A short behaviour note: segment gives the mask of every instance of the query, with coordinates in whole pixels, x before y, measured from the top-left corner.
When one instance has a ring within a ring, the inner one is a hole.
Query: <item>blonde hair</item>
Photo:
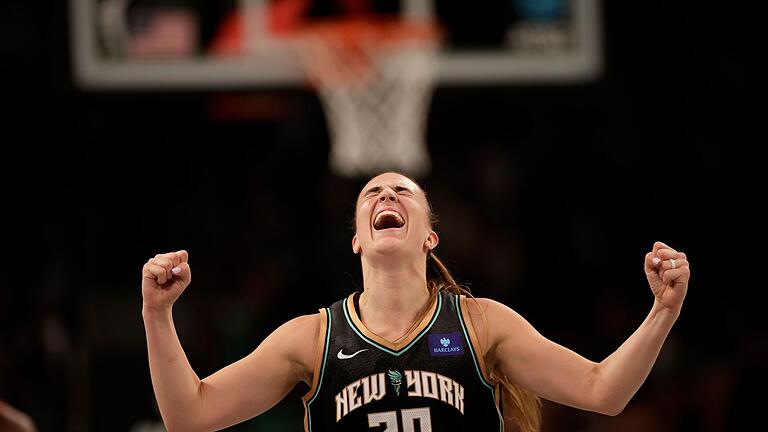
[[[504,422],[514,421],[522,432],[538,432],[541,427],[541,402],[538,396],[527,390],[513,383],[507,376],[495,369],[490,369],[489,374],[491,380],[500,384],[502,392],[502,402]],[[464,295],[468,298],[477,301],[468,289],[456,283],[450,272],[438,257],[430,251],[427,258],[432,264],[432,271],[427,271],[427,285],[430,292],[430,300],[441,291],[446,291],[458,295]],[[484,326],[487,331],[488,326]]]
[[[533,393],[513,383],[507,376],[495,369],[491,369],[488,374],[492,381],[500,384],[502,392],[501,398],[503,410],[504,424],[512,421],[517,424],[521,432],[539,432],[541,427],[541,399]],[[463,295],[477,304],[477,300],[467,288],[457,283],[451,273],[438,257],[431,250],[426,255],[427,265],[427,287],[431,296],[415,322],[418,323],[428,311],[432,302],[441,291],[445,291],[458,295]],[[420,186],[427,202],[427,208],[430,226],[434,227],[437,222],[437,218],[427,197],[424,188]],[[395,173],[411,179],[414,183],[418,183],[409,177],[400,173]],[[487,332],[488,325],[484,326]]]

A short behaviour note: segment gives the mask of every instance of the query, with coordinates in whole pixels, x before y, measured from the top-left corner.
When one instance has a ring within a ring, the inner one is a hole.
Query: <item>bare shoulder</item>
[[[506,305],[493,299],[485,298],[470,298],[464,297],[462,300],[464,308],[468,314],[483,348],[484,353],[489,353],[508,335],[514,333],[513,329],[524,324],[525,321],[522,316]]]
[[[321,318],[319,312],[317,313],[299,316],[288,321],[276,330],[281,332],[284,336],[305,337],[314,335],[316,336],[319,331]]]
[[[468,312],[473,322],[509,318],[520,315],[506,305],[495,300],[481,297],[474,298],[462,297],[463,306]]]

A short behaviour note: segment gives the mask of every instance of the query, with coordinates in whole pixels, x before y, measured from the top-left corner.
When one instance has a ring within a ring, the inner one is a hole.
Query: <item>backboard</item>
[[[302,86],[307,82],[299,60],[286,46],[285,31],[298,23],[319,19],[333,12],[341,4],[354,4],[355,0],[234,0],[229,2],[214,0],[70,0],[71,35],[74,76],[81,88],[97,90],[248,89]],[[408,20],[434,19],[443,31],[443,39],[438,58],[437,84],[451,86],[502,85],[587,82],[598,77],[602,68],[600,0],[495,0],[478,4],[431,0],[375,0],[375,12],[396,14]]]

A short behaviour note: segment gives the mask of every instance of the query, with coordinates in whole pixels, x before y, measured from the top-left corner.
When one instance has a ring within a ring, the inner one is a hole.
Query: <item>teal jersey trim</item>
[[[320,375],[318,379],[318,385],[314,395],[307,403],[307,410],[308,430],[311,432],[312,428],[311,411],[310,406],[320,393],[321,386],[322,386],[328,351],[331,331],[332,319],[331,309],[325,307],[326,314],[327,316],[325,345],[324,350],[322,364],[320,371]]]
[[[490,390],[490,394],[499,416],[499,430],[503,432],[504,428],[503,417],[496,404],[495,389],[492,385],[485,380],[480,370],[478,361],[475,355],[475,351],[465,325],[461,311],[460,302],[460,295],[455,295],[455,302],[457,315],[465,337],[465,339],[470,347],[469,351],[470,351],[477,374],[482,384]]]
[[[343,302],[343,310],[345,318],[348,324],[358,336],[368,343],[381,350],[395,356],[400,356],[418,341],[428,332],[436,321],[440,313],[442,306],[442,295],[437,295],[438,303],[431,321],[419,334],[414,340],[404,347],[397,351],[392,350],[379,344],[363,335],[350,319],[346,301]]]

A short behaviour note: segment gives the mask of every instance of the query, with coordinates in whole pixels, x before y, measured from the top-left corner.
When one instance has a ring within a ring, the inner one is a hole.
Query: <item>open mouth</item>
[[[394,228],[400,228],[404,226],[405,222],[404,218],[398,213],[392,210],[385,210],[377,214],[373,224],[374,229],[379,230]]]

